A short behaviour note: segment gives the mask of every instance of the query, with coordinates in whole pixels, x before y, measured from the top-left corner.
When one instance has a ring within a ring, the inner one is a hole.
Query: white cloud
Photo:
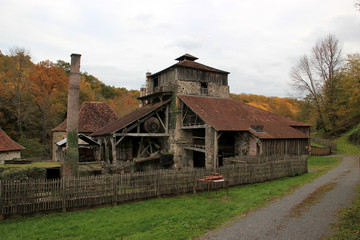
[[[345,53],[359,52],[360,14],[354,7],[352,0],[305,0],[289,1],[281,0],[269,1],[201,0],[167,1],[125,0],[81,1],[64,0],[59,2],[40,0],[33,1],[21,0],[3,0],[0,9],[0,27],[1,31],[0,50],[5,53],[14,45],[30,49],[33,57],[37,61],[48,59],[55,61],[59,59],[70,61],[70,54],[74,52],[82,54],[82,71],[87,71],[109,85],[122,86],[138,90],[144,81],[146,71],[156,72],[175,63],[173,59],[187,52],[198,57],[201,63],[230,72],[229,79],[231,91],[251,93],[273,96],[286,96],[289,88],[288,84],[289,80],[288,73],[299,57],[309,52],[315,41],[330,33],[335,34],[343,44]]]

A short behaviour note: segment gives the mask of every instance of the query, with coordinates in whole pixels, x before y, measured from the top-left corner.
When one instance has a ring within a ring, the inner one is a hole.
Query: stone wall
[[[55,161],[59,161],[58,157],[56,153],[58,149],[58,145],[57,147],[56,143],[66,138],[66,132],[53,132],[52,143],[52,160]]]
[[[240,156],[249,155],[249,140],[250,134],[247,132],[236,132],[235,135],[235,155]]]
[[[206,149],[205,158],[205,165],[206,169],[210,169],[214,167],[214,160],[215,162],[214,155],[215,137],[215,132],[216,130],[209,125],[207,125],[205,129],[205,151]]]
[[[0,164],[3,164],[5,160],[11,160],[15,158],[20,158],[21,156],[21,152],[19,151],[7,151],[5,152],[0,152]]]
[[[229,96],[229,86],[220,86],[214,83],[208,83],[207,94],[201,92],[201,83],[197,81],[177,81],[177,89],[176,93],[179,95],[189,95],[208,96],[213,97],[228,98]]]

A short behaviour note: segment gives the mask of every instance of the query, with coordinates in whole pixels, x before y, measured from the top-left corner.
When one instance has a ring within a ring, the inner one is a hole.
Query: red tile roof
[[[97,131],[89,135],[92,136],[98,136],[111,134],[127,126],[137,120],[149,114],[164,105],[168,103],[170,100],[168,100],[161,103],[149,104],[142,107],[137,110],[126,115],[105,126]]]
[[[281,116],[246,104],[236,100],[219,98],[180,95],[179,98],[194,112],[204,121],[212,126],[218,131],[248,131],[260,138],[265,139],[292,138],[310,138],[307,135],[291,127],[292,126],[311,126],[308,124],[299,122]],[[257,132],[251,129],[251,125],[264,125],[263,132]]]
[[[14,151],[23,150],[26,149],[14,141],[0,128],[0,152],[10,151]]]
[[[79,112],[79,122],[78,133],[92,133],[104,126],[118,119],[117,115],[114,111],[108,104],[101,102],[84,102],[81,106]],[[56,131],[65,132],[67,127],[67,120],[64,120],[59,126],[51,131]]]

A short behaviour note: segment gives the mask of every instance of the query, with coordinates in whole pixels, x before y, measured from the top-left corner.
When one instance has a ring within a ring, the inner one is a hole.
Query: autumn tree
[[[1,87],[3,95],[2,95],[5,106],[2,106],[7,109],[14,108],[9,111],[15,113],[15,123],[17,135],[18,140],[22,136],[24,127],[24,123],[29,119],[30,113],[28,94],[29,82],[29,76],[33,69],[33,63],[31,62],[31,58],[28,51],[23,48],[13,47],[15,48],[10,49],[10,56],[2,56],[1,76]]]
[[[34,98],[34,102],[36,105],[40,114],[40,127],[42,135],[42,143],[47,145],[47,141],[49,134],[49,114],[51,110],[53,104],[57,101],[56,94],[63,89],[67,87],[67,77],[65,71],[61,67],[56,65],[52,62],[48,60],[39,63],[35,65],[34,71],[30,76],[30,92]]]
[[[353,54],[347,56],[346,62],[339,75],[340,83],[339,81],[340,89],[338,95],[338,99],[336,109],[341,118],[341,125],[354,125],[360,121],[360,59],[360,54]]]
[[[334,129],[336,125],[337,114],[335,109],[337,92],[339,88],[339,81],[338,72],[342,65],[342,51],[338,41],[333,35],[329,35],[321,41],[318,41],[312,49],[310,56],[305,55],[301,57],[297,65],[290,70],[290,77],[292,81],[293,88],[297,90],[299,93],[304,94],[312,101],[313,108],[316,109],[317,115],[316,129],[321,129],[328,130],[327,123],[330,129]]]

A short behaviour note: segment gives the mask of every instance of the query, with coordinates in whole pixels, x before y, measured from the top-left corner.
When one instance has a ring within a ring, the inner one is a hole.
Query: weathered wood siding
[[[187,68],[177,68],[177,73],[178,71],[177,78],[178,80],[189,81],[195,81],[208,82],[214,83],[219,86],[227,86],[228,84],[227,78],[227,74],[223,74],[214,72],[205,71],[197,69]]]
[[[308,139],[272,139],[270,140],[261,140],[262,144],[261,145],[262,154],[266,156],[275,155],[308,155],[309,141]]]

